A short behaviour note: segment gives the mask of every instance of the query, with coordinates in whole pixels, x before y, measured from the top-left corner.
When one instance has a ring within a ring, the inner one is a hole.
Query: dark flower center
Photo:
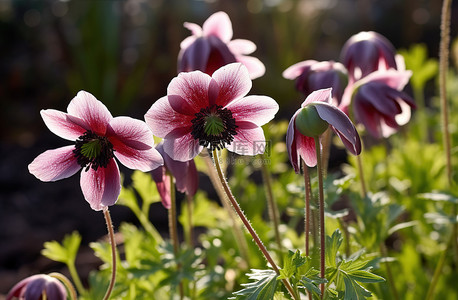
[[[209,107],[201,109],[200,112],[195,114],[195,118],[192,120],[191,133],[194,139],[199,140],[199,144],[205,147],[209,147],[212,152],[215,149],[221,149],[232,142],[237,132],[234,130],[239,126],[237,126],[230,110],[217,105],[213,105]]]
[[[105,137],[99,136],[90,130],[88,130],[81,136],[75,141],[75,148],[73,151],[79,165],[87,171],[91,168],[97,170],[99,166],[106,168],[109,162],[114,156],[114,151],[112,143]]]

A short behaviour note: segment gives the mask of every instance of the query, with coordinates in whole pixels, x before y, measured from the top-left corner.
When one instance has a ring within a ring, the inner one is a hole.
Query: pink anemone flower
[[[173,160],[186,161],[190,160],[200,153],[203,148],[207,147],[211,150],[224,148],[241,155],[256,155],[264,152],[266,146],[264,134],[261,126],[270,121],[279,109],[278,105],[272,98],[265,96],[246,95],[251,88],[252,83],[249,77],[248,71],[245,66],[239,63],[233,63],[216,70],[211,77],[207,74],[197,71],[181,73],[170,82],[167,91],[167,96],[161,98],[155,102],[145,115],[146,122],[150,127],[154,135],[164,138],[164,150]]]
[[[232,25],[229,16],[224,12],[220,11],[210,16],[204,23],[202,27],[196,24],[187,22],[183,25],[192,32],[192,35],[181,42],[180,47],[181,49],[178,58],[178,72],[186,72],[199,70],[212,76],[214,71],[227,64],[237,62],[243,63],[247,67],[251,80],[263,76],[265,72],[265,65],[258,59],[248,55],[256,50],[256,46],[253,42],[243,39],[239,39],[231,40],[233,35]]]
[[[379,70],[398,69],[398,59],[396,55],[396,50],[390,41],[380,34],[372,31],[367,32],[361,32],[349,38],[342,48],[341,55],[341,61],[348,71],[351,84],[352,83],[362,78],[375,71]]]
[[[354,87],[350,87],[345,91],[344,98],[346,103],[350,103],[347,109],[354,114],[355,121],[363,124],[370,134],[376,138],[388,137],[399,130],[400,127],[408,123],[411,117],[412,111],[416,106],[413,99],[403,91],[412,74],[412,71],[399,71],[392,69],[385,71],[377,71],[372,73],[366,77],[355,83]]]
[[[70,177],[82,168],[80,183],[84,197],[93,210],[101,210],[105,207],[113,205],[117,200],[121,189],[119,168],[114,158],[115,157],[125,166],[132,169],[138,169],[145,172],[150,171],[163,164],[163,159],[154,146],[153,136],[147,125],[142,121],[126,117],[113,117],[104,104],[96,99],[93,95],[81,90],[71,101],[67,108],[67,113],[51,109],[43,110],[40,113],[46,125],[52,132],[60,137],[74,142],[72,145],[46,151],[38,156],[28,167],[30,173],[45,182],[58,180]]]
[[[162,156],[164,160],[164,165],[153,170],[152,173],[153,180],[156,182],[156,186],[161,198],[162,204],[166,209],[170,209],[171,205],[171,198],[170,194],[171,190],[170,181],[170,175],[174,177],[177,190],[182,193],[192,196],[196,194],[198,186],[198,174],[194,160],[191,160],[184,162],[174,160],[164,151],[162,142],[155,147]]]
[[[17,283],[10,291],[6,297],[6,300],[11,300],[15,298],[22,299],[40,299],[63,300],[67,300],[67,292],[65,286],[58,280],[48,275],[40,274],[28,277]]]
[[[313,167],[317,164],[317,160],[315,146],[315,139],[318,133],[304,135],[302,128],[298,128],[298,120],[304,110],[312,113],[306,116],[311,116],[310,120],[304,120],[312,127],[320,127],[319,132],[323,132],[330,126],[341,140],[349,152],[355,155],[359,155],[361,151],[361,143],[359,135],[351,121],[345,113],[335,106],[331,104],[332,99],[331,88],[313,91],[305,100],[302,104],[300,109],[296,111],[291,119],[287,130],[286,143],[290,161],[296,173],[300,173],[300,159],[302,158],[308,167]]]
[[[282,74],[285,79],[295,80],[295,84],[296,90],[307,96],[314,91],[327,88],[332,88],[333,92],[333,104],[338,105],[341,101],[343,93],[348,81],[347,72],[344,66],[340,63],[332,61],[324,61],[320,62],[313,60],[307,60],[295,64],[287,68]]]

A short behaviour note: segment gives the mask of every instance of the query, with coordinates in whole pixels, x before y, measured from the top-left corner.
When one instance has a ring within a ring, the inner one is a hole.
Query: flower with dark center
[[[264,152],[266,147],[265,138],[261,127],[273,118],[278,109],[278,105],[272,98],[265,96],[245,96],[251,88],[251,81],[248,71],[245,66],[239,63],[234,63],[225,66],[214,72],[212,77],[200,71],[181,73],[171,81],[168,87],[167,96],[156,101],[145,115],[146,122],[150,127],[154,135],[164,138],[164,150],[172,159],[180,161],[187,161],[199,154],[203,147],[207,147],[211,150],[224,148],[241,155],[256,155]]]
[[[253,42],[243,39],[239,39],[231,40],[233,35],[232,25],[228,15],[224,12],[220,11],[210,16],[204,23],[202,27],[196,24],[187,22],[183,25],[192,32],[192,35],[183,40],[180,45],[181,49],[178,58],[178,72],[187,72],[199,70],[210,75],[219,68],[227,64],[237,62],[244,64],[247,68],[251,79],[254,79],[263,76],[265,72],[265,65],[258,59],[248,55],[256,50],[256,46]]]
[[[29,166],[29,172],[42,181],[55,181],[72,176],[82,168],[80,184],[85,198],[94,210],[101,210],[107,206],[113,205],[117,200],[121,189],[119,168],[114,158],[115,157],[125,166],[132,169],[138,169],[145,172],[150,171],[163,164],[163,159],[155,148],[152,134],[145,122],[127,117],[113,117],[104,104],[87,92],[81,91],[70,103],[66,113],[55,110],[42,110],[41,115],[48,128],[57,135],[65,139],[73,141],[72,145],[46,151],[38,156]]]

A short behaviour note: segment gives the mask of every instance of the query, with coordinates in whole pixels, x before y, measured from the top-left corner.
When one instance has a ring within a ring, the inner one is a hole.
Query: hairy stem
[[[306,256],[310,256],[309,249],[310,251],[309,240],[310,233],[311,213],[310,205],[311,195],[311,190],[310,177],[308,171],[308,167],[303,160],[301,160],[304,177],[305,199],[305,207],[304,211],[305,215],[304,222],[305,244],[305,252]]]
[[[217,150],[213,150],[213,156],[215,167],[217,171],[219,179],[223,186],[225,192],[234,209],[247,230],[248,230],[258,247],[275,272],[280,275],[279,269],[268,252],[264,245],[246,217],[232,193],[225,178],[220,165],[219,160],[218,154]],[[286,279],[282,279],[282,281],[285,286],[290,294],[294,299],[298,299],[297,295],[290,284]]]
[[[103,299],[107,300],[109,299],[115,284],[116,278],[117,261],[116,252],[116,244],[112,222],[108,207],[105,207],[103,211],[107,227],[112,253],[112,275],[110,281],[110,283]]]
[[[314,137],[315,143],[317,162],[317,171],[319,186],[319,203],[320,229],[320,274],[323,279],[325,278],[325,228],[324,200],[323,174],[321,153],[320,138],[318,137]],[[325,296],[324,295],[325,284],[321,284],[321,297]]]

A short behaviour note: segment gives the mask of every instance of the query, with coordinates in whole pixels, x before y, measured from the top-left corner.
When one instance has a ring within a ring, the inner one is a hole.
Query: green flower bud
[[[295,125],[297,129],[302,135],[310,137],[316,137],[320,135],[325,132],[329,125],[329,123],[321,119],[314,105],[308,105],[302,109],[297,115],[295,121]]]

